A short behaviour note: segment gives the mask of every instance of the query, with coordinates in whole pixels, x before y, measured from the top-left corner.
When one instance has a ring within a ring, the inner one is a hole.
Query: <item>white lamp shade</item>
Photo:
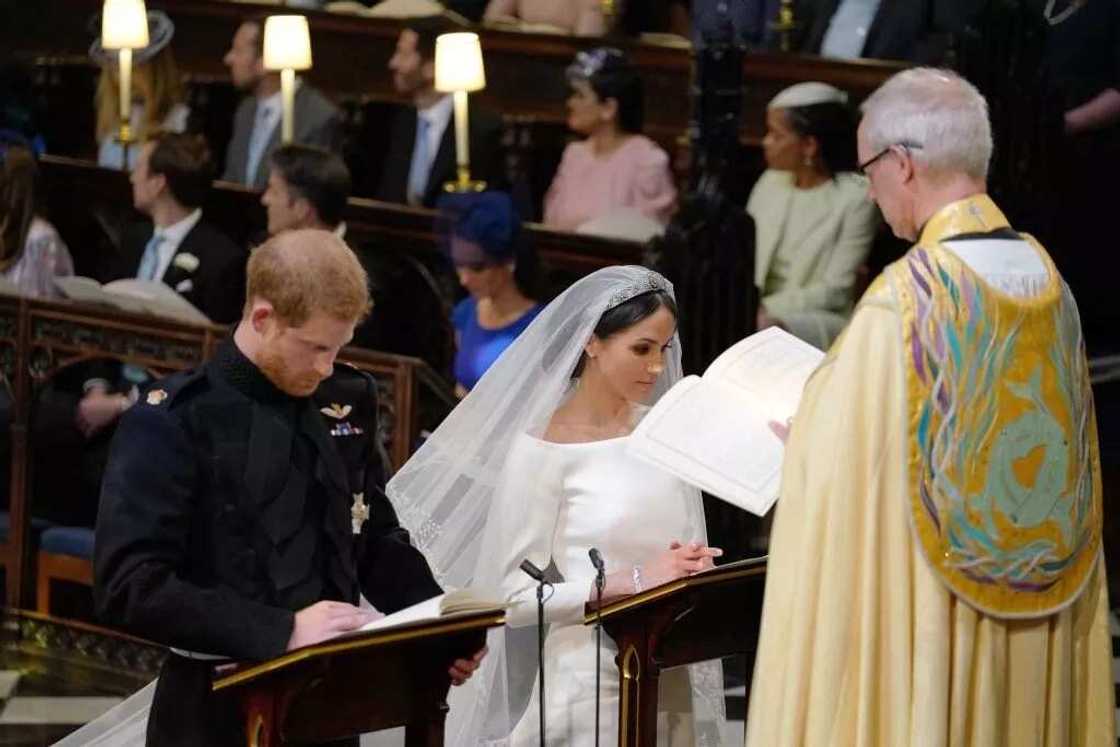
[[[264,67],[269,70],[281,70],[285,69],[304,70],[312,68],[312,58],[308,24],[305,16],[297,15],[284,15],[280,16],[269,16],[266,20],[264,30]]]
[[[477,91],[485,88],[486,84],[482,53],[478,35],[473,32],[441,34],[436,40],[435,59],[435,89],[440,92]]]
[[[149,45],[147,14],[144,0],[105,0],[102,13],[102,25],[101,36],[103,48],[115,50],[124,49],[139,49]]]

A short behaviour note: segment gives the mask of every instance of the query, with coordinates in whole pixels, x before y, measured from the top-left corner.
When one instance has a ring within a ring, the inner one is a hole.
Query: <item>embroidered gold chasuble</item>
[[[1100,478],[1095,423],[1076,308],[1044,249],[1034,244],[1050,277],[1042,292],[1023,298],[1006,295],[987,283],[942,243],[949,238],[1008,229],[1007,220],[988,197],[978,196],[948,205],[927,222],[917,246],[880,276],[862,299],[850,324],[807,385],[787,445],[781,494],[771,536],[769,573],[747,725],[748,746],[824,745],[949,747],[1115,745],[1115,720],[1107,594],[1101,550]]]

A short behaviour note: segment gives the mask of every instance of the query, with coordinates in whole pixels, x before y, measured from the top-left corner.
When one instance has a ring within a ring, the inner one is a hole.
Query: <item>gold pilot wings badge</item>
[[[352,410],[352,405],[341,405],[337,403],[333,403],[329,406],[320,408],[320,413],[337,420],[341,420],[349,415]]]

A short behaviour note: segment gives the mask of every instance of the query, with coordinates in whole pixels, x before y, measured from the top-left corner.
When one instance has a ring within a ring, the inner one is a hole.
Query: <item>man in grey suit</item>
[[[223,180],[263,189],[268,183],[270,156],[280,146],[282,109],[279,73],[265,71],[263,59],[263,21],[252,19],[241,23],[222,62],[230,69],[233,85],[248,94],[236,110],[232,137],[228,147]],[[321,147],[338,152],[341,141],[341,115],[339,110],[318,91],[302,80],[298,80],[294,103],[294,142]]]

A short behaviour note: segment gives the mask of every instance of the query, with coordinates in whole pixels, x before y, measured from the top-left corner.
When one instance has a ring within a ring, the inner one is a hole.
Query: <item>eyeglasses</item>
[[[868,168],[896,148],[902,148],[908,150],[921,150],[923,145],[909,141],[903,141],[889,145],[873,156],[866,161],[857,165],[857,171],[862,175],[866,176]]]

